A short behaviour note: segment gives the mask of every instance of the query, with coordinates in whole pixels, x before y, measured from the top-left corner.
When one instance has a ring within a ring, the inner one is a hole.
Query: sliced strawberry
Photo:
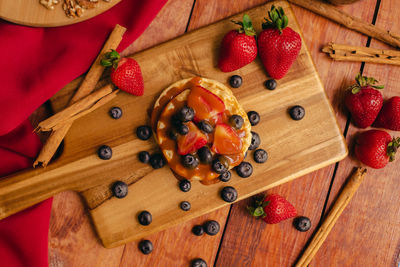
[[[198,121],[211,118],[217,114],[225,111],[225,106],[223,101],[217,96],[211,92],[204,88],[200,86],[195,86],[191,91],[188,97],[188,106],[194,109],[196,115],[195,117],[195,121]]]
[[[196,125],[192,122],[191,121],[186,124],[188,126],[189,130],[188,134],[179,136],[177,141],[178,145],[178,153],[181,155],[185,155],[189,153],[192,153],[196,151],[200,148],[207,144],[207,138],[205,134],[198,129]]]
[[[242,142],[240,138],[234,129],[230,126],[226,124],[222,123],[216,125],[215,129],[214,138],[212,149],[212,151],[218,154],[235,154],[240,152],[242,148]]]

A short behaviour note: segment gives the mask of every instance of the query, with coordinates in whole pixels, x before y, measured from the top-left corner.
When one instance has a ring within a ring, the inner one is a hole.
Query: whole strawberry
[[[400,97],[396,96],[389,99],[389,100],[385,102],[373,125],[375,127],[388,129],[396,131],[400,131]]]
[[[273,194],[265,197],[261,196],[256,196],[254,199],[254,205],[251,207],[247,207],[252,216],[257,217],[261,217],[266,223],[271,224],[275,224],[287,219],[291,218],[296,216],[297,212],[294,206],[284,198],[277,194]]]
[[[382,94],[373,88],[380,89],[384,86],[379,86],[373,85],[378,82],[375,78],[363,76],[359,73],[355,78],[356,82],[353,86],[351,86],[345,98],[345,104],[347,108],[350,112],[354,121],[355,125],[361,128],[365,128],[371,125],[377,117],[380,110],[382,108],[383,102]]]
[[[358,137],[356,141],[355,148],[355,154],[358,159],[364,164],[373,168],[378,169],[385,167],[387,163],[394,160],[397,149],[400,145],[400,138],[392,138],[387,132],[380,130],[369,130],[361,133]]]
[[[144,91],[144,86],[142,73],[139,65],[134,59],[130,58],[123,58],[121,59],[119,54],[114,49],[110,52],[106,53],[104,58],[101,61],[101,65],[107,67],[112,66],[111,75],[110,73],[111,80],[115,86],[122,90],[126,92],[134,95],[139,96],[143,95]]]
[[[268,13],[269,19],[265,18],[266,22],[262,24],[263,31],[258,35],[258,44],[259,54],[265,69],[270,76],[275,79],[280,79],[284,77],[296,59],[301,48],[301,40],[300,35],[289,27],[287,27],[288,23],[288,19],[281,7],[276,8],[273,5]]]
[[[225,35],[222,41],[220,51],[218,66],[223,72],[229,72],[237,70],[250,63],[256,58],[257,54],[257,46],[255,37],[256,33],[253,28],[252,23],[249,16],[246,13],[243,17],[243,22],[231,21],[241,26],[240,30],[232,30]]]

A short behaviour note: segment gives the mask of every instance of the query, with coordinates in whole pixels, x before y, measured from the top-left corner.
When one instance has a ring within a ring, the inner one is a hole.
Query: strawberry
[[[193,108],[195,112],[195,116],[194,121],[198,121],[212,118],[218,114],[225,111],[225,105],[223,101],[219,97],[208,90],[200,86],[195,86],[191,91],[188,97],[187,103],[189,107]]]
[[[373,125],[375,127],[384,128],[396,131],[400,131],[400,97],[396,96],[389,99],[389,100],[385,102]]]
[[[193,122],[189,121],[189,122],[185,124],[189,127],[189,132],[185,135],[181,135],[179,136],[177,141],[178,147],[178,152],[180,155],[184,155],[195,152],[196,151],[200,148],[207,144],[207,138],[205,134],[199,130],[195,124]]]
[[[240,30],[232,30],[227,33],[224,37],[221,44],[218,66],[223,72],[229,72],[237,70],[250,63],[256,58],[257,54],[257,47],[256,40],[254,37],[256,34],[249,16],[246,13],[243,17],[243,22],[231,21],[241,26]]]
[[[216,153],[219,154],[224,154],[226,155],[239,153],[241,151],[242,147],[242,142],[240,138],[234,129],[230,126],[224,123],[221,123],[216,125],[214,135],[214,139],[213,144],[211,150]]]
[[[345,104],[347,108],[350,112],[354,121],[355,125],[361,128],[365,128],[371,125],[377,117],[380,110],[382,108],[383,102],[382,94],[373,88],[380,89],[384,86],[379,86],[373,85],[378,82],[375,78],[363,76],[359,73],[355,78],[356,84],[352,85],[345,98]]]
[[[139,96],[143,95],[144,91],[144,86],[142,73],[139,65],[134,59],[130,58],[123,58],[121,59],[119,54],[114,49],[110,52],[106,53],[104,57],[101,61],[100,64],[106,67],[112,66],[111,75],[110,73],[111,80],[115,86],[122,90],[126,92],[134,95]]]
[[[265,222],[269,224],[275,224],[288,219],[296,216],[297,212],[294,206],[284,198],[277,194],[273,194],[265,197],[263,196],[258,196],[254,197],[254,206],[247,207],[251,215],[255,217],[262,217]]]
[[[369,130],[361,133],[358,137],[356,141],[355,148],[355,154],[358,159],[364,164],[373,168],[378,169],[385,167],[387,163],[394,160],[397,149],[400,145],[400,138],[392,138],[387,132],[380,130]]]
[[[258,35],[258,44],[259,54],[265,69],[270,76],[275,79],[280,79],[284,77],[296,59],[301,48],[301,40],[300,35],[289,27],[287,27],[288,23],[288,19],[281,7],[277,8],[273,5],[268,13],[269,19],[265,18],[266,22],[262,24],[263,31]]]

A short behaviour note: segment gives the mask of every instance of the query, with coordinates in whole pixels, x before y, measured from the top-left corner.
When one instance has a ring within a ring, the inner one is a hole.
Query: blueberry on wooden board
[[[196,157],[190,154],[185,154],[187,155],[182,156],[182,162],[183,166],[189,169],[193,169],[197,167],[199,164],[199,159]]]
[[[228,170],[226,166],[218,159],[214,159],[212,163],[212,167],[215,172],[219,174],[221,174],[227,171]]]
[[[239,165],[235,167],[235,169],[237,173],[240,177],[245,178],[249,177],[253,173],[253,169],[252,165],[248,162],[242,161]]]
[[[252,136],[251,143],[248,149],[250,150],[254,150],[254,149],[258,148],[261,142],[259,135],[255,132],[251,131]]]
[[[145,125],[141,126],[139,126],[136,130],[137,137],[142,140],[148,140],[151,136],[152,131],[150,127]]]
[[[139,249],[142,253],[146,255],[151,253],[153,250],[153,245],[151,241],[147,240],[142,240],[141,242],[140,240],[139,246],[138,244]]]
[[[289,110],[290,117],[294,120],[300,120],[304,118],[305,114],[305,110],[302,106],[298,105],[291,107]]]
[[[204,234],[204,229],[202,225],[195,225],[192,229],[192,233],[196,235],[196,236],[200,236]]]
[[[295,218],[293,222],[294,227],[299,231],[304,232],[308,231],[311,227],[311,222],[309,218],[304,216],[300,216],[300,217]]]
[[[191,261],[191,267],[207,267],[207,263],[202,259],[201,258],[197,258]]]
[[[150,160],[150,153],[146,151],[141,151],[138,156],[140,161],[143,163],[147,164]]]
[[[112,191],[114,196],[118,198],[124,198],[128,193],[128,185],[124,182],[120,181],[116,181],[112,186]]]
[[[249,120],[251,125],[253,126],[257,125],[260,121],[260,115],[255,111],[249,111],[247,114]]]
[[[272,90],[276,89],[277,85],[277,83],[275,79],[270,79],[266,81],[265,82],[264,84],[267,89]]]
[[[143,212],[140,212],[138,216],[138,220],[140,224],[145,226],[149,225],[152,221],[152,216],[150,212],[146,211],[141,211]]]
[[[231,178],[231,172],[229,171],[227,171],[223,173],[219,176],[219,180],[223,182],[228,182]]]
[[[100,159],[107,160],[111,159],[112,155],[112,150],[109,146],[105,145],[103,145],[99,147],[98,151],[98,155]]]
[[[267,161],[268,157],[268,153],[263,149],[258,149],[254,151],[254,161],[257,163],[263,163]]]
[[[182,190],[180,191],[186,192],[190,191],[191,187],[191,182],[189,180],[185,179],[181,180],[179,183],[179,188]]]
[[[203,226],[205,233],[212,236],[217,234],[219,232],[220,228],[220,226],[218,222],[214,220],[209,220],[211,221],[207,221]]]
[[[235,201],[237,199],[238,195],[236,189],[230,186],[225,186],[221,191],[221,196],[223,200],[230,203]]]
[[[151,165],[153,169],[158,169],[163,167],[166,163],[164,158],[162,154],[158,153],[151,155],[150,160],[150,165]]]
[[[191,204],[187,201],[182,201],[180,204],[180,208],[184,211],[189,211],[191,207]]]
[[[242,77],[238,75],[234,75],[230,77],[229,82],[231,87],[235,88],[239,88],[242,84]]]
[[[110,116],[114,119],[118,119],[121,118],[122,114],[122,112],[121,108],[117,107],[112,107],[109,111]]]

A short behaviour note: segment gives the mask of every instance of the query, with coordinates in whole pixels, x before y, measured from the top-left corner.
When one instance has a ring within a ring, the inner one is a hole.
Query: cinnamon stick
[[[311,0],[288,0],[288,1],[329,19],[350,29],[354,30],[371,37],[386,43],[396,48],[400,48],[400,36],[397,34],[380,28],[370,23],[368,23],[360,19],[346,13],[330,4],[323,3],[323,1]]]
[[[400,65],[400,51],[394,50],[388,50],[378,49],[366,47],[361,47],[345,45],[341,44],[330,43],[321,50],[328,54],[332,59],[340,61],[351,61],[366,62],[382,64]]]
[[[343,211],[349,203],[355,193],[364,179],[367,170],[362,168],[358,168],[348,180],[347,183],[341,192],[339,196],[335,202],[331,210],[318,230],[306,249],[301,257],[298,261],[295,266],[298,267],[306,267],[311,261],[325,240]]]
[[[104,70],[104,67],[100,65],[100,60],[104,54],[112,49],[116,49],[120,43],[122,39],[122,37],[126,30],[127,29],[117,24],[108,38],[99,54],[93,63],[87,74],[76,92],[70,101],[70,104],[72,104],[90,93],[94,89],[102,74]],[[64,125],[56,130],[52,131],[49,137],[46,141],[43,147],[33,165],[34,168],[40,164],[44,167],[46,166],[53,156],[72,124],[72,121]]]

